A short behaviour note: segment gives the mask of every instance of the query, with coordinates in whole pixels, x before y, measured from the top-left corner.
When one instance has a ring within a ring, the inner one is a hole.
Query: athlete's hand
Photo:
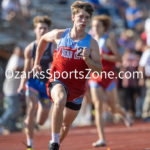
[[[19,88],[17,89],[17,93],[21,95],[25,94],[24,93],[24,86],[20,84]]]
[[[90,51],[86,48],[88,47],[84,47],[83,50],[82,54],[83,60],[85,60],[89,58],[90,54]]]
[[[34,65],[33,69],[32,70],[33,74],[36,74],[38,72],[39,74],[41,70],[41,66],[39,65]]]

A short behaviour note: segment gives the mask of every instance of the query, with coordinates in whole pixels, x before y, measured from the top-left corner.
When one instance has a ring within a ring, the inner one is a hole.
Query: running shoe
[[[25,150],[32,150],[34,149],[30,146],[27,146],[27,149]]]
[[[124,124],[128,127],[132,126],[133,125],[133,121],[130,115],[128,114],[126,114],[126,117],[124,119]]]
[[[59,144],[57,143],[50,143],[49,146],[49,150],[59,150]]]
[[[101,139],[97,141],[92,144],[93,147],[101,147],[106,146],[106,143],[104,139]]]

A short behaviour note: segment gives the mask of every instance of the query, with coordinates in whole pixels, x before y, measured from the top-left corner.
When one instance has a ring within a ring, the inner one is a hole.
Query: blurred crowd
[[[112,27],[109,31],[116,40],[119,50],[122,55],[122,63],[116,63],[116,71],[128,71],[132,73],[138,71],[143,72],[144,76],[137,77],[118,79],[118,88],[120,99],[120,103],[123,107],[130,115],[134,119],[141,119],[145,122],[150,122],[150,7],[150,1],[148,0],[140,1],[142,0],[88,0],[95,8],[95,15],[106,14],[111,16],[112,22]],[[15,90],[17,85],[16,85],[18,81],[4,81],[3,87],[4,99],[0,98],[1,103],[6,104],[10,104],[3,108],[3,114],[1,111],[0,118],[0,134],[2,127],[7,128],[11,131],[16,131],[17,126],[16,124],[18,117],[18,115],[23,118],[24,116],[20,109],[24,109],[24,103],[22,99],[17,94]],[[1,19],[9,22],[15,20],[15,24],[20,23],[21,20],[25,18],[32,18],[31,5],[31,0],[0,0],[1,8]],[[22,48],[16,47],[7,64],[6,71],[8,67],[14,67],[11,69],[23,69],[23,57],[20,53],[15,51]],[[67,0],[60,0],[58,5],[67,5],[69,4]],[[105,109],[104,118],[107,120],[109,117],[107,109]],[[11,121],[11,126],[6,122]],[[10,88],[9,93],[5,92]],[[84,113],[85,109],[84,107],[82,113]],[[11,87],[13,83],[15,87]],[[19,104],[23,102],[23,106]],[[87,117],[84,119],[92,119]],[[9,62],[11,61],[17,61],[15,62]],[[85,103],[83,106],[86,107]],[[10,64],[14,64],[13,66]],[[13,56],[16,55],[17,57]],[[23,29],[26,30],[26,28]],[[20,51],[23,52],[23,50]],[[20,100],[20,102],[17,101]],[[89,102],[88,105],[89,108]]]

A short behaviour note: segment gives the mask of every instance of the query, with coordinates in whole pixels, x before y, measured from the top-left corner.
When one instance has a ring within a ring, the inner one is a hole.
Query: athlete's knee
[[[66,101],[67,97],[64,93],[59,93],[61,94],[58,94],[54,101],[54,105],[58,107],[64,107],[66,105]]]
[[[27,117],[26,118],[24,121],[24,128],[28,128],[30,124],[31,120]]]
[[[65,131],[69,130],[70,126],[70,124],[64,123],[62,123],[62,130]]]

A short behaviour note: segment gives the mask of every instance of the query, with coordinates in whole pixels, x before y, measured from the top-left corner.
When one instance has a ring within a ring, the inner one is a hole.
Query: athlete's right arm
[[[62,35],[64,32],[64,30],[54,29],[56,30],[53,30],[49,32],[42,36],[38,44],[36,52],[36,57],[35,59],[33,71],[40,71],[40,61],[46,47],[49,42],[58,44],[59,41],[62,36]]]
[[[29,78],[28,74],[31,68],[32,56],[32,51],[33,43],[29,44],[25,49],[24,54],[25,63],[24,64],[23,76],[21,78],[20,84],[18,90],[17,90],[19,94],[23,92],[24,88],[24,86],[26,82]]]

